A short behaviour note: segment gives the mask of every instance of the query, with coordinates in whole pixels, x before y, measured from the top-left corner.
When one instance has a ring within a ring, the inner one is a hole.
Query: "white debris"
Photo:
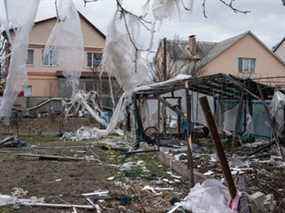
[[[191,190],[191,192],[184,200],[179,203],[178,202],[172,211],[169,212],[174,212],[173,210],[176,209],[180,206],[187,210],[191,211],[194,213],[222,213],[220,212],[227,213],[232,213],[233,211],[229,208],[227,204],[228,202],[228,196],[226,192],[227,190],[225,186],[220,182],[216,180],[211,179],[207,180],[201,184],[197,183]]]
[[[129,171],[133,169],[133,168],[137,166],[137,163],[135,162],[127,162],[123,164],[122,164],[119,170],[122,171]]]
[[[17,198],[15,197],[10,196],[6,195],[1,195],[0,193],[0,206],[12,205],[16,203]]]
[[[75,132],[76,133],[71,132],[67,132],[63,134],[62,139],[65,140],[78,141],[94,139],[100,139],[102,135],[98,134],[97,128],[86,127],[82,127]]]
[[[141,190],[144,191],[149,191],[156,195],[161,195],[163,191],[172,191],[175,189],[173,188],[166,188],[156,187],[152,187],[148,185],[146,186]]]
[[[109,177],[107,179],[108,181],[112,181],[116,178],[113,176]]]
[[[0,194],[0,206],[15,205],[30,205],[38,203],[42,203],[44,202],[44,198],[31,197],[30,199],[20,199],[15,196],[4,195]]]
[[[214,172],[210,170],[204,173],[203,174],[203,175],[208,176],[210,176],[214,174]]]
[[[13,189],[12,195],[16,197],[26,196],[28,193],[29,192],[21,188],[17,187],[16,187],[14,188]]]

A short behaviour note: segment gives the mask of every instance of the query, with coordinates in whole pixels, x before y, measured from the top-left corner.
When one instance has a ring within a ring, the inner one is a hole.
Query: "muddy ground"
[[[24,198],[28,198],[35,196],[38,198],[44,198],[44,201],[50,203],[88,204],[87,200],[80,194],[92,192],[97,190],[110,191],[111,198],[99,205],[102,207],[103,212],[165,212],[168,208],[172,206],[171,201],[183,197],[187,194],[187,184],[179,180],[179,183],[168,184],[161,179],[172,180],[174,179],[167,173],[167,169],[160,164],[154,154],[142,154],[130,156],[126,156],[121,153],[91,142],[64,142],[52,137],[48,137],[22,136],[21,138],[29,143],[32,147],[20,148],[2,148],[0,160],[0,193],[10,195],[18,188],[22,189],[28,193],[19,197]],[[87,160],[70,162],[46,160],[37,160],[39,158],[15,156],[14,153],[26,153],[43,154],[78,157],[86,157]],[[72,212],[72,209],[54,209],[38,207],[9,207],[7,208],[0,208],[1,213],[16,212],[22,213],[39,212],[43,213]],[[173,187],[174,190],[166,191],[157,196],[153,192],[141,190],[147,185],[165,187]],[[144,166],[135,168],[129,171],[120,171],[120,166],[126,162],[140,162]],[[96,210],[79,210],[78,208],[77,212],[96,212]],[[111,177],[112,181],[107,179]]]
[[[82,126],[94,126],[92,119],[84,119],[72,118],[68,119],[58,118],[40,118],[36,119],[26,119],[9,127],[0,126],[0,139],[8,135],[18,134],[20,139],[28,143],[28,147],[18,148],[0,148],[0,194],[12,195],[17,189],[27,193],[16,193],[19,198],[30,198],[34,196],[38,198],[44,198],[45,202],[51,203],[88,205],[88,201],[80,194],[98,191],[109,190],[109,198],[99,203],[103,212],[165,212],[172,207],[174,202],[183,198],[189,193],[189,183],[182,178],[178,178],[160,163],[155,153],[138,154],[129,156],[120,151],[116,151],[101,143],[106,140],[116,142],[124,140],[119,137],[111,136],[101,141],[87,141],[79,142],[63,141],[59,138],[62,132],[76,130]],[[277,167],[271,159],[275,155],[270,149],[258,154],[249,161],[256,161],[250,168],[244,171],[247,178],[247,193],[261,192],[267,195],[272,194],[274,198],[274,213],[285,213],[285,166]],[[212,161],[211,157],[215,157],[215,148],[210,138],[195,141],[196,147],[193,151],[195,169],[203,174],[212,171],[211,175],[205,177],[219,179],[223,178],[221,167],[217,161]],[[73,212],[72,209],[9,206],[11,207],[0,208],[0,213],[50,213]],[[235,159],[234,155],[245,157],[257,148],[234,147],[225,139],[223,143],[230,165]],[[80,161],[70,161],[40,160],[35,157],[16,156],[21,153],[64,156],[85,159]],[[174,189],[156,193],[142,189],[146,186],[149,186]],[[138,164],[131,169],[122,171],[123,165],[129,162]],[[96,210],[81,210],[77,209],[77,212],[96,212]],[[187,163],[187,159],[184,154],[183,162]]]

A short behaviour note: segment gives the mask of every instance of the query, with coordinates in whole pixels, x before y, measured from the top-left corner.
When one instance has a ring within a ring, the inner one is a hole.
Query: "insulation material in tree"
[[[18,0],[8,0],[7,3],[7,12],[9,20],[8,21],[12,25],[17,27],[15,30],[15,35],[13,39],[12,50],[12,55],[10,63],[6,85],[2,102],[0,108],[0,117],[6,117],[6,118],[10,116],[12,107],[19,93],[20,93],[27,78],[26,62],[27,56],[27,51],[29,39],[29,34],[32,28],[39,4],[39,0],[20,1]]]
[[[193,0],[153,0],[151,8],[152,8],[152,13],[155,20],[162,21],[165,19],[169,19],[174,17],[176,16],[180,16],[181,11],[191,11],[193,6]]]
[[[50,53],[54,54],[56,59],[53,63],[60,69],[63,70],[64,77],[67,79],[67,83],[72,86],[72,94],[75,95],[79,88],[79,81],[81,74],[81,70],[84,65],[84,47],[83,36],[81,28],[80,19],[78,12],[74,4],[73,0],[60,0],[58,6],[58,20],[51,33],[48,40],[45,48],[44,55],[46,58]]]
[[[150,80],[148,73],[147,64],[141,53],[137,48],[141,48],[138,41],[141,32],[140,29],[140,24],[138,19],[132,15],[126,14],[121,15],[118,11],[109,25],[108,32],[102,61],[103,67],[103,71],[108,72],[110,76],[114,76],[119,84],[123,89],[125,91],[131,91],[137,86],[141,84]]]
[[[284,122],[285,104],[285,96],[282,92],[278,91],[277,90],[274,94],[274,95],[271,102],[271,114],[274,119],[276,123],[276,127],[279,135],[281,136],[283,134],[284,136]]]

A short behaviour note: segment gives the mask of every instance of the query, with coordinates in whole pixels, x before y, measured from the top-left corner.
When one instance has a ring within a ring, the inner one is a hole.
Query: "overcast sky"
[[[285,7],[282,5],[281,0],[236,0],[236,7],[240,9],[251,10],[250,14],[235,14],[230,10],[216,0],[208,0],[207,9],[208,18],[204,18],[201,7],[202,0],[196,0],[194,3],[193,13],[185,15],[181,20],[166,21],[161,27],[160,31],[157,35],[157,38],[165,36],[172,39],[175,35],[185,39],[188,35],[193,34],[197,35],[197,38],[201,40],[214,41],[219,41],[243,32],[250,30],[258,36],[270,48],[282,39],[285,35]],[[115,10],[114,0],[99,0],[98,2],[89,4],[84,8],[82,4],[83,0],[76,0],[78,7],[104,32],[106,32],[107,26]],[[41,0],[39,16],[43,16],[54,12],[54,0]],[[140,12],[141,4],[142,0],[123,0],[127,3],[128,8],[136,12]]]

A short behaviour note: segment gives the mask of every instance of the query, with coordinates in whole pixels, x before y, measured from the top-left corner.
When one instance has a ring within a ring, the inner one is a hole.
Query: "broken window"
[[[55,48],[49,48],[46,53],[47,54],[43,54],[43,65],[50,66],[56,66],[57,64],[57,59],[56,55],[57,56]]]
[[[244,73],[254,73],[255,71],[256,63],[256,59],[254,58],[246,58],[240,57],[239,59],[238,57],[239,68],[239,72]]]
[[[88,52],[87,53],[87,67],[88,67],[92,68],[97,66],[100,65],[102,58],[102,53]]]
[[[34,63],[34,50],[32,49],[28,49],[27,62],[27,64],[33,65]]]

